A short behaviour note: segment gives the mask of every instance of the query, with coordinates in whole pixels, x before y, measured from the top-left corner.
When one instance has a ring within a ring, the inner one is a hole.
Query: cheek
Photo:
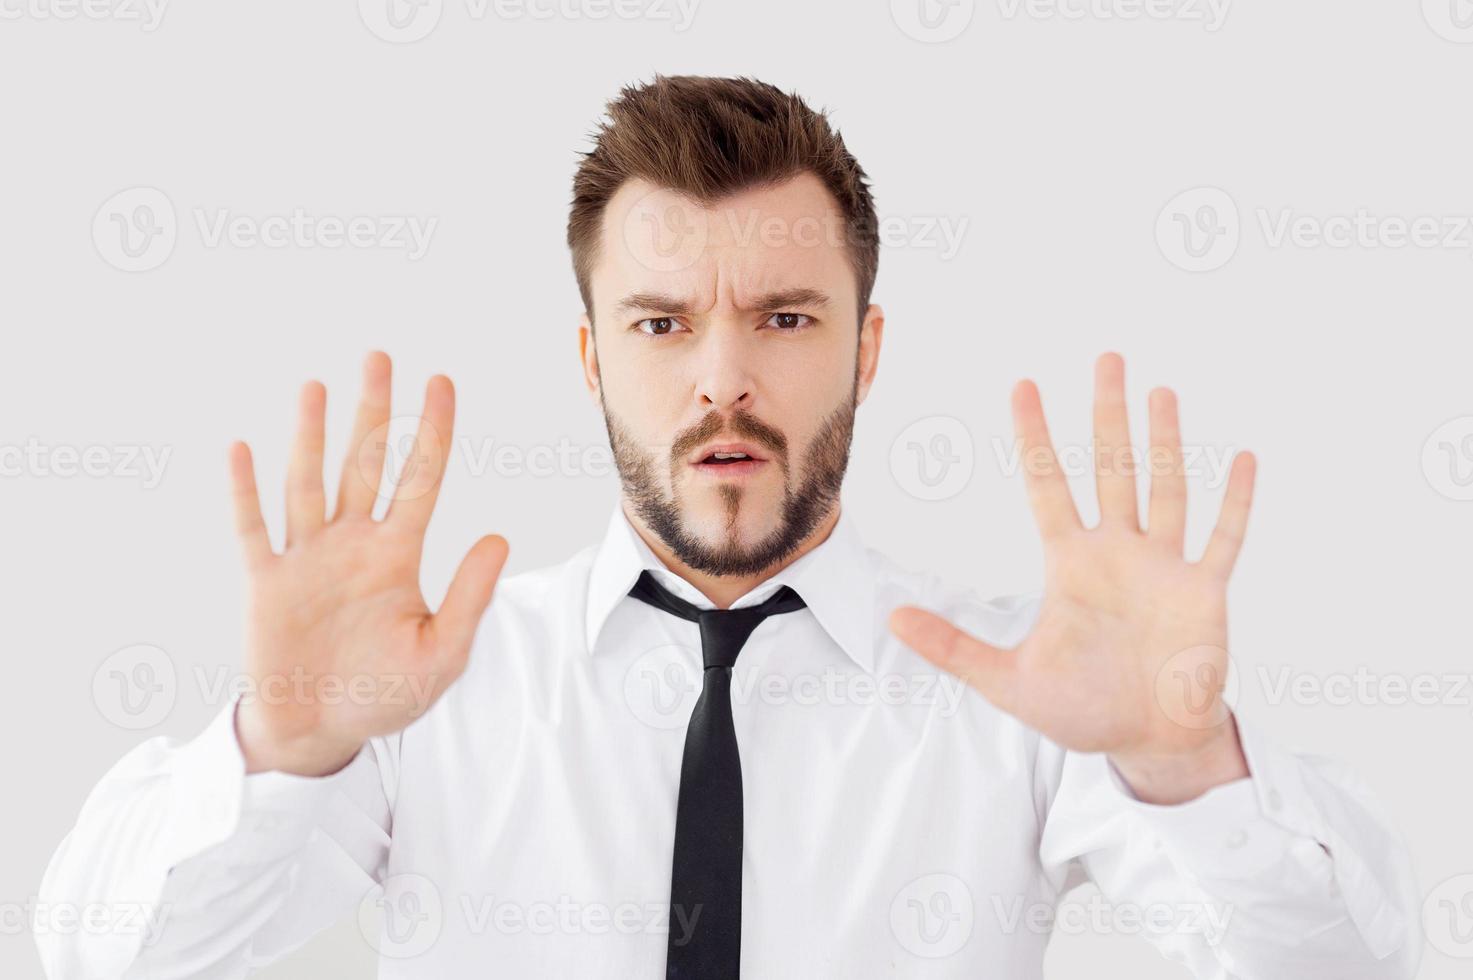
[[[672,427],[681,423],[687,413],[687,399],[683,392],[688,391],[669,370],[662,371],[644,370],[640,364],[601,364],[601,380],[605,408],[618,418],[640,442],[647,445],[671,438]]]
[[[782,393],[785,400],[798,402],[820,414],[826,413],[842,398],[846,397],[853,387],[856,351],[856,343],[814,345],[812,349],[794,352],[769,366],[768,375],[772,382],[769,389]]]
[[[637,350],[631,349],[634,343],[630,338],[622,337],[601,339],[598,353],[600,378],[606,400],[612,409],[626,413],[635,411],[647,378],[651,373],[641,359]]]

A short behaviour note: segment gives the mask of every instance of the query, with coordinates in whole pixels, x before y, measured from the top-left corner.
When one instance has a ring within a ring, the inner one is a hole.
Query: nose
[[[708,333],[694,391],[699,408],[703,413],[714,409],[724,412],[740,410],[752,410],[755,393],[754,376],[749,366],[751,358],[743,348],[742,339],[733,335],[736,331],[715,330]]]
[[[702,388],[699,399],[700,407],[704,410],[716,409],[723,411],[734,411],[740,409],[747,409],[751,404],[751,397],[748,391],[742,390],[733,397],[711,387]]]

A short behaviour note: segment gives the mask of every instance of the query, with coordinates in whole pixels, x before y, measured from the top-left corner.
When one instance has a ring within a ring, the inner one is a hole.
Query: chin
[[[714,501],[707,505],[688,509],[683,516],[687,529],[694,537],[712,546],[732,542],[732,534],[736,535],[736,543],[743,546],[751,546],[764,540],[778,528],[777,510],[767,502],[753,502],[744,498],[733,526],[725,501]]]

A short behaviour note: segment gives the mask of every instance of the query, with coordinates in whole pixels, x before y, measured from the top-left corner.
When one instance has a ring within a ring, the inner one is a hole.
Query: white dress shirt
[[[741,964],[744,978],[1038,978],[1051,927],[1137,932],[1201,978],[1411,978],[1419,957],[1416,890],[1405,851],[1343,768],[1279,750],[1239,720],[1252,775],[1180,806],[1149,806],[1133,797],[1103,756],[1064,752],[895,640],[886,619],[902,603],[929,607],[993,644],[1016,645],[1037,616],[1038,595],[986,600],[866,549],[845,511],[829,537],[733,605],[755,605],[785,583],[803,597],[807,608],[765,619],[748,640],[734,669],[732,701],[745,792]],[[603,540],[558,565],[504,577],[480,627],[466,672],[433,707],[400,735],[373,739],[344,770],[324,778],[245,772],[230,706],[192,742],[153,738],[130,751],[98,784],[47,869],[39,902],[141,909],[134,928],[36,932],[49,977],[242,978],[334,922],[356,916],[386,978],[662,978],[668,933],[687,924],[667,919],[677,794],[685,729],[702,681],[698,626],[626,595],[643,568],[694,605],[713,604],[659,561],[616,504]],[[1104,895],[1088,905],[1060,899],[1087,877]]]

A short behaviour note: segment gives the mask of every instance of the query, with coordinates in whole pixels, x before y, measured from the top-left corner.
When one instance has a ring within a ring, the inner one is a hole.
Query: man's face
[[[762,571],[793,552],[833,512],[846,468],[855,410],[872,380],[884,320],[877,307],[870,307],[860,331],[856,280],[845,243],[841,212],[817,177],[805,173],[776,186],[734,194],[707,208],[643,181],[630,180],[611,198],[604,215],[599,257],[590,276],[596,344],[588,345],[587,322],[580,333],[587,381],[599,398],[626,497],[640,518],[684,564],[712,575],[751,575]],[[740,444],[751,458],[744,462],[716,462],[712,449]]]

